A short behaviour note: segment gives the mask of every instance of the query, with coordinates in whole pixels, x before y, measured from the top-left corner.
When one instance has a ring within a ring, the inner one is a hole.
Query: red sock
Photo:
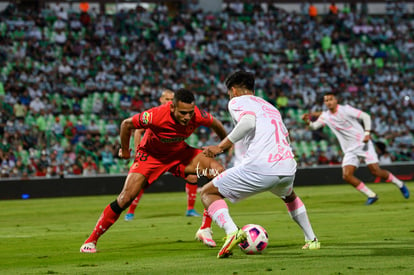
[[[211,218],[208,214],[208,210],[206,209],[204,209],[202,223],[200,229],[210,228],[211,226],[212,219]]]
[[[89,237],[85,242],[86,243],[92,242],[96,244],[101,235],[103,235],[116,221],[119,218],[120,214],[116,214],[112,209],[110,205],[107,205],[100,217],[92,233]]]
[[[196,201],[197,191],[198,186],[199,185],[195,184],[186,183],[187,202],[187,210],[189,210],[194,209],[195,201]]]
[[[137,196],[131,204],[127,212],[127,214],[134,214],[136,208],[144,192],[144,189],[141,189],[141,190]]]

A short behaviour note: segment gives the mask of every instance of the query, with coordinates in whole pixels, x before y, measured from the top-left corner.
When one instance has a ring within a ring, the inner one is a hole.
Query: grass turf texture
[[[265,192],[236,204],[229,203],[230,211],[235,221],[240,227],[249,223],[261,224],[269,232],[269,246],[263,255],[245,255],[237,248],[229,259],[217,259],[216,255],[223,242],[224,232],[214,224],[213,229],[218,248],[208,248],[193,239],[202,218],[185,217],[186,193],[145,194],[137,208],[135,221],[124,222],[124,212],[118,221],[98,242],[98,254],[81,254],[79,248],[93,228],[102,210],[116,196],[106,196],[0,201],[0,274],[287,274],[414,274],[414,197],[406,201],[394,185],[387,183],[369,184],[378,194],[381,199],[373,205],[365,207],[365,197],[346,184],[331,186],[297,187],[296,191],[306,205],[314,229],[322,244],[321,250],[305,251],[300,249],[304,242],[300,229],[290,218],[282,201]],[[201,202],[197,201],[196,209],[202,211]],[[414,192],[414,181],[407,186]]]

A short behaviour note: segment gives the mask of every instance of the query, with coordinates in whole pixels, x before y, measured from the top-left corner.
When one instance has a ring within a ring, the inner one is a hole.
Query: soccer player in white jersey
[[[225,83],[231,100],[228,105],[229,111],[233,119],[237,123],[235,127],[227,137],[217,145],[206,146],[203,154],[212,157],[230,148],[237,142],[243,140],[247,149],[240,164],[225,171],[203,186],[201,193],[202,202],[212,219],[220,228],[224,229],[227,236],[224,244],[218,254],[217,258],[226,258],[232,254],[232,249],[239,243],[246,239],[246,233],[235,224],[229,213],[227,204],[224,200],[225,197],[234,203],[240,200],[265,191],[269,191],[283,200],[291,217],[300,227],[303,231],[306,242],[302,249],[319,249],[320,245],[310,223],[305,206],[293,190],[293,185],[296,169],[296,163],[288,139],[288,132],[283,122],[279,111],[272,105],[266,101],[254,95],[254,77],[252,73],[241,71],[237,71],[229,76]]]
[[[237,165],[241,164],[243,158],[247,150],[246,145],[242,142],[244,141],[239,141],[234,144],[233,149],[234,166],[239,166]]]
[[[378,195],[365,185],[361,180],[354,176],[354,172],[358,167],[360,163],[360,159],[364,160],[371,174],[375,176],[394,183],[400,190],[403,196],[407,199],[409,198],[409,191],[405,184],[388,171],[380,168],[378,158],[370,135],[371,129],[371,119],[368,114],[360,110],[347,105],[339,105],[335,93],[331,92],[324,95],[324,103],[328,110],[323,112],[314,114],[318,117],[316,121],[311,122],[309,114],[304,114],[301,119],[309,125],[310,129],[314,130],[322,127],[326,125],[331,129],[336,136],[344,153],[342,165],[343,178],[357,189],[368,197],[365,205],[370,205],[378,200]],[[360,121],[364,122],[362,127]]]

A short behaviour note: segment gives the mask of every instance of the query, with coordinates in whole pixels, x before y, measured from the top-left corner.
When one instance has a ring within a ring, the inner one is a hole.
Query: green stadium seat
[[[67,122],[67,117],[65,115],[61,114],[59,115],[60,123],[62,126],[65,126]]]
[[[30,163],[30,159],[29,152],[26,150],[20,150],[22,151],[18,151],[17,154],[21,159],[21,160],[24,165],[28,165]]]
[[[193,133],[193,134],[188,137],[188,138],[184,141],[192,147],[198,147],[198,143],[199,139],[197,135]]]
[[[99,128],[99,130],[101,134],[102,135],[106,134],[106,120],[104,119],[99,119],[97,122],[97,124]]]
[[[319,142],[321,149],[325,151],[326,150],[328,146],[328,142],[326,140],[322,140]]]
[[[1,81],[0,84],[0,96],[1,98],[5,96],[5,92],[3,83]]]
[[[78,117],[76,115],[72,114],[71,114],[67,116],[67,120],[70,121],[75,125],[78,120]]]
[[[62,148],[66,148],[69,144],[69,140],[68,142],[67,138],[61,138],[60,143],[60,144]]]

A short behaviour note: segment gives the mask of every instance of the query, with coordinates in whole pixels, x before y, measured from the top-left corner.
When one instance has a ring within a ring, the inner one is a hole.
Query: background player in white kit
[[[218,258],[225,258],[232,254],[232,250],[237,244],[246,239],[246,233],[238,228],[230,216],[227,205],[223,198],[228,198],[232,203],[261,192],[269,191],[278,196],[284,201],[291,217],[300,226],[304,233],[306,242],[302,249],[319,249],[320,245],[312,228],[304,204],[292,189],[296,170],[296,164],[288,139],[288,134],[279,112],[275,107],[266,101],[254,95],[254,77],[252,73],[241,71],[230,74],[225,83],[231,100],[228,106],[230,114],[237,124],[230,134],[221,142],[217,145],[208,146],[204,148],[204,153],[209,156],[214,156],[230,148],[233,144],[242,139],[247,148],[241,164],[225,171],[204,186],[201,192],[201,199],[210,216],[219,227],[224,229],[227,235],[225,243],[218,254]]]
[[[309,126],[313,131],[326,125],[331,129],[336,136],[344,153],[344,156],[342,164],[343,178],[357,189],[368,197],[365,205],[370,205],[378,200],[378,196],[359,179],[354,176],[354,172],[360,163],[360,159],[364,160],[371,173],[375,176],[393,182],[400,190],[403,196],[407,199],[409,198],[409,191],[405,184],[388,171],[380,168],[378,164],[378,157],[376,153],[375,148],[370,136],[371,128],[371,119],[368,114],[360,110],[347,105],[340,105],[334,92],[324,94],[324,103],[328,110],[314,115],[318,116],[317,120],[311,123],[309,114],[304,114],[302,118]],[[364,127],[361,125],[360,120],[362,120]]]

